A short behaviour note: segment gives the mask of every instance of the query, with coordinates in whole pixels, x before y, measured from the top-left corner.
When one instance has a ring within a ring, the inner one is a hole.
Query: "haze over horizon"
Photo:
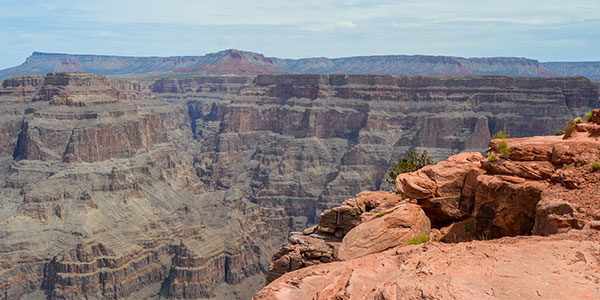
[[[458,1],[318,1],[310,0],[299,3],[271,0],[254,3],[239,1],[206,1],[178,0],[166,2],[156,1],[80,1],[66,0],[50,2],[36,0],[32,1],[0,1],[0,36],[4,40],[0,51],[0,69],[20,65],[33,51],[57,53],[135,56],[171,56],[202,55],[227,49],[237,49],[261,53],[265,56],[287,58],[316,57],[343,57],[369,55],[443,55],[465,57],[525,57],[542,61],[599,61],[600,55],[596,50],[600,47],[600,2],[591,0],[563,1],[505,1],[500,6],[497,2],[464,0]]]

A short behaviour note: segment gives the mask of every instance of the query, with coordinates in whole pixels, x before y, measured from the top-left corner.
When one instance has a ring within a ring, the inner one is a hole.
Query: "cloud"
[[[574,0],[567,2],[555,0],[505,0],[501,3],[489,0],[316,0],[295,1],[275,0],[250,1],[232,0],[160,0],[90,0],[86,1],[68,0],[51,1],[0,1],[0,34],[3,38],[0,68],[18,64],[33,51],[112,54],[123,55],[198,55],[229,48],[239,48],[282,57],[326,56],[330,57],[383,54],[424,54],[466,56],[524,56],[544,60],[600,60],[600,53],[596,51],[600,46],[600,0]]]
[[[354,22],[346,21],[343,21],[332,24],[313,24],[302,26],[301,29],[309,31],[333,31],[341,29],[352,29],[356,27],[357,26]]]

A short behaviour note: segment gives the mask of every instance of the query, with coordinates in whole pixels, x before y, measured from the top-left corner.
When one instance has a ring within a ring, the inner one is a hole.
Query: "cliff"
[[[590,78],[600,78],[600,66],[598,62],[560,62],[542,63],[533,59],[511,57],[469,58],[446,56],[404,55],[365,56],[338,58],[312,58],[290,59],[267,57],[258,53],[231,49],[199,56],[143,57],[108,56],[104,55],[80,55],[34,52],[23,64],[0,71],[0,79],[27,74],[45,74],[49,72],[89,72],[97,74],[115,76],[120,78],[150,81],[163,77],[179,78],[192,76],[215,75],[297,74],[369,74],[392,75],[452,75],[456,76],[475,75],[498,75],[532,77],[584,76]]]
[[[555,299],[594,299],[600,296],[597,280],[600,231],[600,197],[596,191],[600,186],[600,110],[594,110],[591,121],[577,124],[572,132],[564,136],[538,137],[491,140],[486,160],[478,153],[461,153],[435,165],[427,166],[416,172],[398,175],[396,187],[402,198],[397,200],[387,193],[362,192],[339,207],[322,213],[320,225],[290,236],[289,241],[271,260],[267,280],[274,280],[256,295],[253,299],[424,299],[507,299],[544,297]],[[329,245],[326,260],[314,260],[314,255],[323,241]],[[435,228],[429,229],[430,220]]]
[[[17,76],[0,82],[0,262],[0,289],[8,299],[67,299],[94,298],[140,299],[177,298],[249,299],[264,284],[270,258],[285,241],[288,233],[319,222],[319,216],[361,190],[390,189],[382,183],[385,170],[409,149],[428,149],[438,161],[462,150],[485,151],[491,134],[503,129],[516,137],[549,134],[564,127],[564,121],[599,105],[598,87],[585,78],[516,78],[497,76],[447,77],[358,75],[276,75],[168,78],[147,85],[81,73],[52,73],[45,75]],[[373,220],[402,232],[420,232],[443,221],[422,219],[421,226],[396,226],[416,209],[416,204],[396,208],[398,199],[388,196],[396,201],[379,207],[390,214]],[[328,261],[338,259],[328,251],[347,232],[351,225],[337,226],[329,214],[328,239],[319,244],[324,251],[312,251],[312,261]],[[354,214],[376,204],[350,205]],[[351,216],[350,224],[362,222]]]

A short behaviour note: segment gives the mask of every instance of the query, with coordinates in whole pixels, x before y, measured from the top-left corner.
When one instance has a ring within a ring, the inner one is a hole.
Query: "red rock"
[[[411,198],[417,199],[419,203],[433,222],[444,222],[463,219],[470,213],[470,207],[472,207],[473,183],[479,172],[479,161],[483,159],[480,153],[464,152],[450,157],[445,161],[430,166],[426,166],[416,172],[401,174],[396,178],[396,187],[399,193]],[[469,182],[467,188],[465,188],[465,182]]]
[[[393,249],[351,260],[310,267],[286,274],[258,292],[253,300],[279,300],[372,299],[513,299],[595,299],[600,298],[596,275],[600,268],[597,263],[597,254],[600,250],[598,232],[579,235],[547,237],[522,237],[454,244],[434,243]]]
[[[338,257],[342,260],[349,260],[369,254],[383,251],[390,248],[405,244],[412,238],[428,235],[431,228],[430,221],[419,206],[412,204],[401,204],[388,211],[386,210],[379,212],[378,216],[353,228],[344,237],[338,251]]]

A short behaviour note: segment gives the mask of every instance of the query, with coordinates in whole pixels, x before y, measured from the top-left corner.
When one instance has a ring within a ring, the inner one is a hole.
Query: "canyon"
[[[485,152],[494,133],[501,130],[517,137],[552,135],[563,128],[566,121],[600,106],[599,86],[585,77],[537,78],[494,76],[427,76],[280,74],[261,74],[249,70],[247,75],[221,76],[172,77],[138,83],[86,73],[49,73],[45,75],[21,75],[0,81],[0,295],[7,299],[249,299],[264,286],[267,273],[270,281],[291,270],[270,271],[270,259],[274,254],[289,255],[298,249],[281,250],[290,233],[329,220],[319,216],[329,213],[330,225],[306,233],[327,236],[327,240],[315,240],[324,251],[316,252],[304,266],[338,259],[329,250],[361,222],[360,218],[338,228],[330,213],[345,200],[365,190],[380,191],[368,197],[389,198],[390,215],[384,216],[386,227],[429,202],[432,209],[423,211],[430,217],[440,199],[429,197],[397,207],[402,199],[383,191],[392,188],[383,181],[387,169],[409,150],[426,150],[438,161],[462,151]],[[475,226],[500,235],[519,226],[498,227],[489,213],[474,217]],[[453,221],[464,222],[458,202],[458,214],[425,222],[425,214],[414,232]],[[358,255],[348,244],[344,256],[348,258]],[[455,194],[436,197],[457,198]]]
[[[391,75],[461,75],[497,75],[531,77],[583,76],[592,79],[600,79],[600,62],[540,62],[534,59],[510,57],[466,58],[449,56],[399,55],[363,56],[337,58],[318,57],[314,58],[287,59],[265,56],[259,53],[230,49],[200,56],[146,57],[136,57],[97,55],[81,55],[35,52],[21,65],[6,69],[0,71],[0,79],[29,74],[45,74],[49,72],[86,72],[126,79],[150,82],[162,78],[180,78],[194,76],[217,75],[298,74],[368,74]]]

